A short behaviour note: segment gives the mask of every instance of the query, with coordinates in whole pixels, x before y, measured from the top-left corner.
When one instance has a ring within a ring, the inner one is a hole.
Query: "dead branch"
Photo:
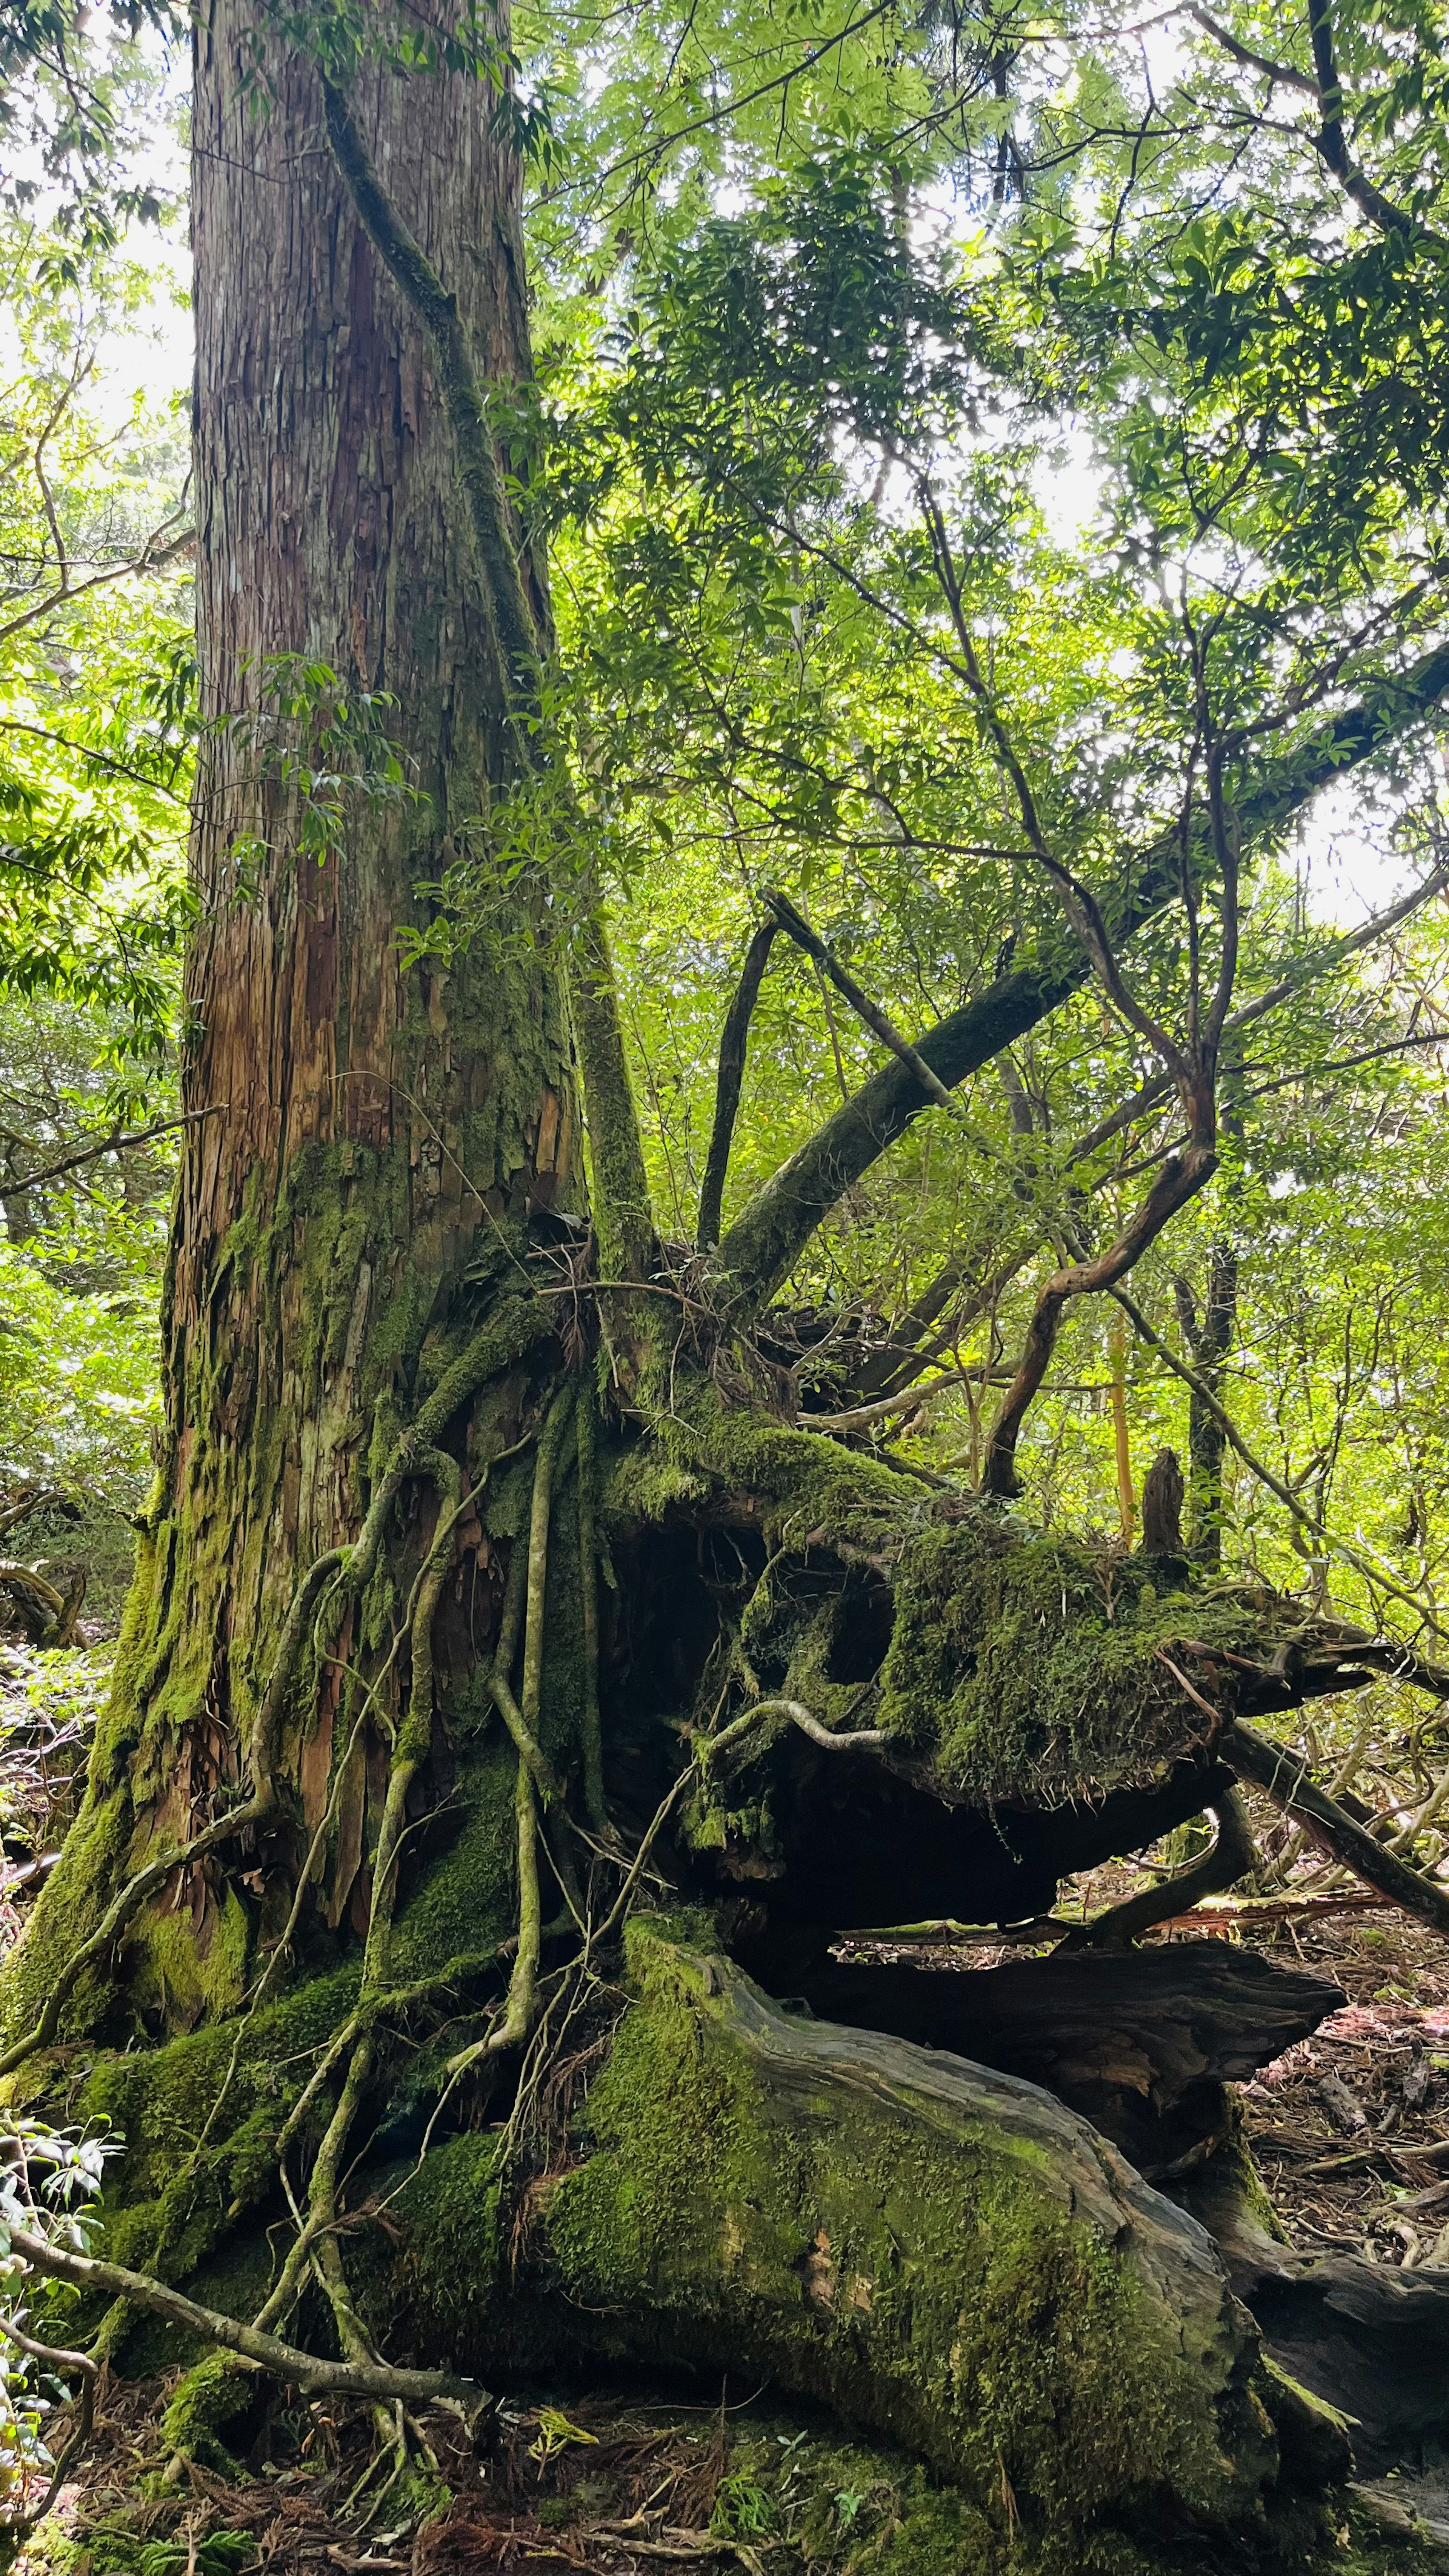
[[[1070,1932],[1060,1949],[1128,1943],[1162,1922],[1176,1919],[1205,1896],[1226,1892],[1253,1869],[1257,1855],[1246,1805],[1239,1790],[1230,1787],[1214,1800],[1211,1810],[1217,1825],[1216,1839],[1206,1852],[1174,1876],[1140,1890]]]
[[[1303,1758],[1261,1736],[1238,1719],[1226,1730],[1219,1747],[1221,1757],[1241,1776],[1250,1780],[1299,1824],[1307,1838],[1392,1903],[1430,1923],[1439,1932],[1449,1937],[1449,1893],[1393,1854],[1310,1779]]]

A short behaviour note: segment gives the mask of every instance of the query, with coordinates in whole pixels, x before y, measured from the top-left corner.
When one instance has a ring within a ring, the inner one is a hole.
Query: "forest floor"
[[[884,2576],[954,2576],[930,2479],[904,2459],[854,2447],[838,2427],[794,2408],[784,2421],[768,2390],[650,2380],[511,2390],[470,2427],[436,2406],[422,2427],[450,2502],[431,2515],[386,2486],[367,2409],[337,2405],[289,2408],[278,2393],[238,2473],[169,2461],[160,2423],[177,2374],[158,2380],[102,2383],[95,2441],[83,2470],[18,2561],[18,2576],[469,2576],[647,2576],[672,2565],[780,2576],[797,2569],[870,2569]],[[1385,2265],[1449,2264],[1449,1952],[1424,1927],[1360,1897],[1339,1910],[1248,1922],[1225,1901],[1155,1939],[1219,1937],[1248,1942],[1341,1986],[1346,2005],[1241,2091],[1260,2167],[1289,2240],[1307,2249],[1347,2247]],[[101,1636],[69,1655],[43,1654],[0,1637],[0,1956],[14,1938],[64,1824],[113,1651]],[[1407,2518],[1383,2488],[1358,2490],[1342,2539],[1344,2576],[1449,2567],[1449,2555],[1406,2540]],[[1116,1864],[1062,1891],[1061,1913],[1097,1909],[1137,1884],[1137,1870]],[[1021,1947],[936,1946],[932,1963],[984,1969]],[[871,1944],[873,1956],[911,1955],[905,1947]]]

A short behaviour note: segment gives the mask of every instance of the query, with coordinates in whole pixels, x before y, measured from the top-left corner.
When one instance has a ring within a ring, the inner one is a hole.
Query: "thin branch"
[[[1357,952],[1375,943],[1449,885],[1449,865],[1441,866],[1386,909],[1298,963],[1274,985],[1233,1011],[1223,1025],[1225,1037],[1258,1023],[1280,1005]],[[1124,1104],[1075,1142],[1066,1158],[1065,1169],[1070,1169],[1162,1101],[1173,1087],[1168,1075],[1152,1075]]]
[[[162,545],[166,522],[161,525],[136,558],[100,571],[81,583],[64,585],[0,626],[0,645],[44,617],[84,597],[96,589],[121,578],[160,570],[194,542],[194,529],[189,529]]]
[[[780,924],[773,920],[760,925],[750,942],[740,979],[725,1020],[720,1046],[713,1123],[700,1200],[697,1239],[702,1249],[715,1245],[719,1238],[723,1195],[746,1062],[748,1032],[771,949]]]
[[[1219,1425],[1233,1448],[1257,1479],[1270,1491],[1303,1529],[1316,1538],[1371,1585],[1409,1607],[1436,1636],[1445,1633],[1421,1600],[1398,1584],[1373,1561],[1329,1531],[1248,1445],[1203,1375],[1179,1357],[1151,1325],[1142,1310],[1124,1289],[1114,1285],[1109,1291],[1127,1315],[1140,1339],[1188,1386]]]
[[[714,126],[773,93],[788,88],[831,53],[837,51],[853,37],[890,12],[896,0],[875,0],[875,4],[834,34],[807,48],[799,62],[716,108],[701,113],[673,131],[608,165],[593,182],[596,190],[626,170],[658,165],[670,150],[693,135]],[[547,204],[565,192],[561,189],[545,194],[540,203]]]
[[[1072,1297],[1114,1289],[1173,1215],[1201,1190],[1217,1167],[1217,1156],[1212,1146],[1194,1144],[1183,1157],[1168,1160],[1147,1196],[1112,1244],[1096,1257],[1069,1264],[1055,1272],[1041,1291],[1018,1370],[989,1438],[982,1491],[1005,1499],[1021,1490],[1015,1468],[1015,1453],[1022,1422],[1044,1379],[1054,1349],[1064,1308]]]
[[[124,777],[179,804],[185,804],[188,800],[175,789],[131,766],[52,730],[13,717],[2,717],[0,721],[0,731],[23,734],[66,749],[91,765],[100,767],[113,774]]]
[[[1012,1372],[996,1365],[984,1364],[979,1367],[954,1370],[935,1379],[925,1386],[913,1386],[834,1414],[800,1414],[797,1427],[808,1431],[835,1434],[859,1430],[890,1416],[925,1403],[940,1394],[966,1386],[1009,1383]]]
[[[831,946],[820,937],[791,901],[779,890],[765,889],[764,897],[781,929],[810,956],[867,1027],[891,1050],[936,1104],[960,1119],[960,1106],[921,1055],[840,962]]]
[[[1272,82],[1317,97],[1317,85],[1313,79],[1243,44],[1201,6],[1190,6],[1186,12],[1231,57],[1246,67],[1260,71]]]
[[[111,1153],[118,1153],[140,1147],[164,1135],[224,1112],[230,1104],[212,1104],[207,1107],[156,1123],[140,1131],[113,1133],[92,1146],[77,1151],[41,1169],[5,1182],[3,1192],[5,1198],[21,1195]]]

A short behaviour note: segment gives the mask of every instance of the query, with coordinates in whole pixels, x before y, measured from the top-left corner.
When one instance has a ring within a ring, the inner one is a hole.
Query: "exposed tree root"
[[[1060,1946],[1062,1950],[1130,1943],[1150,1928],[1177,1915],[1206,1895],[1225,1892],[1252,1870],[1256,1855],[1248,1812],[1240,1792],[1230,1787],[1215,1798],[1212,1810],[1218,1828],[1215,1841],[1194,1863],[1156,1885],[1144,1888],[1070,1932]]]
[[[185,2332],[217,2345],[270,2374],[311,2394],[337,2393],[423,2404],[442,2394],[477,2399],[476,2385],[454,2374],[397,2370],[371,2361],[337,2361],[315,2356],[200,2304],[148,2275],[58,2246],[25,2230],[11,2229],[12,2246],[36,2272],[84,2290],[100,2290],[159,2315]]]

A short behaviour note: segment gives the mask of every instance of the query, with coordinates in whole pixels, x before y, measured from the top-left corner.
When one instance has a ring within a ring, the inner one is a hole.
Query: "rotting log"
[[[916,1964],[835,1966],[806,1980],[802,1993],[813,2011],[836,2021],[892,2033],[928,2048],[945,2049],[1046,2088],[1094,2123],[1149,2178],[1174,2176],[1201,2161],[1227,2137],[1226,2083],[1249,2079],[1346,2001],[1340,1988],[1249,1952],[1210,1942],[1172,1944],[1121,1954],[1070,1951],[963,1972]]]
[[[723,1956],[702,1954],[657,1921],[635,1919],[628,1946],[632,1999],[579,2123],[585,2155],[542,2199],[547,2275],[571,2334],[602,2354],[729,2365],[835,2407],[868,2432],[907,2444],[1005,2524],[1003,2499],[1062,2565],[1097,2523],[1228,2527],[1259,2512],[1279,2462],[1253,2330],[1204,2231],[1148,2186],[1084,2119],[1032,2084],[906,2042],[781,2011]]]

